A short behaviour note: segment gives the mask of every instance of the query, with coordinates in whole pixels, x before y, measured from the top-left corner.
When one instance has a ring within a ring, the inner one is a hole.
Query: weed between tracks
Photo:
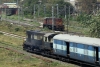
[[[1,48],[0,48],[0,67],[75,67],[75,65],[72,64],[68,64],[66,63],[66,64],[62,64],[62,63],[61,64],[56,62],[49,63],[42,60],[32,57],[31,58],[25,55],[20,54]],[[0,24],[0,30],[7,32],[14,33],[18,35],[25,36],[25,31],[29,29],[30,30],[30,29],[34,29],[30,27],[30,28],[28,27],[25,28],[25,27],[21,27],[16,25],[12,25],[8,23],[3,22],[3,23]],[[3,35],[2,33],[0,33],[0,42],[4,43],[5,44],[8,46],[16,47],[17,48],[17,47],[20,47],[22,49],[23,39],[20,39],[20,38],[15,38],[10,36]],[[0,43],[0,45],[4,45]],[[43,32],[45,29],[43,29]],[[34,28],[36,30],[36,28]]]
[[[75,65],[71,64],[69,64],[65,63],[67,64],[62,64],[61,62],[61,64],[57,62],[53,62],[49,63],[39,59],[32,57],[28,57],[28,56],[16,53],[2,48],[0,48],[0,67],[75,67]],[[4,43],[6,46],[11,46],[17,48],[18,47],[22,48],[22,46],[23,40],[21,39],[16,38],[8,36],[1,34],[0,35],[0,42]],[[2,44],[0,43],[0,45],[4,45]]]
[[[62,64],[56,63],[58,62],[53,62],[51,63],[45,62],[39,59],[33,57],[29,57],[24,55],[13,52],[10,51],[2,48],[0,48],[0,67],[74,67],[74,65],[72,65],[68,64],[67,66]]]
[[[12,37],[4,35],[0,35],[0,41],[3,42],[4,42],[13,46],[17,46],[15,47],[19,46],[22,46],[24,40],[22,39]]]

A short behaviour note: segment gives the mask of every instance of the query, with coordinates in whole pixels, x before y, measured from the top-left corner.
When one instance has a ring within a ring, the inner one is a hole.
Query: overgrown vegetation
[[[67,64],[61,64],[56,62],[52,62],[50,63],[49,61],[49,63],[39,59],[32,57],[21,54],[16,53],[9,50],[3,49],[5,48],[0,48],[0,64],[1,62],[0,67],[74,67],[77,65],[69,64],[65,63]]]
[[[25,16],[29,18],[29,17],[32,18],[34,17],[32,16],[41,17],[46,17],[44,16],[49,17],[53,16],[51,14],[52,10],[52,6],[54,6],[54,14],[56,18],[57,16],[57,11],[56,7],[57,9],[57,5],[58,3],[59,11],[58,9],[59,15],[59,17],[63,18],[65,13],[64,11],[66,10],[67,15],[69,10],[71,11],[72,14],[73,10],[73,7],[70,3],[66,2],[63,1],[65,0],[42,0],[41,4],[40,5],[39,0],[27,0],[29,1],[25,0],[21,3],[23,3],[23,8],[25,8],[24,11],[23,11]],[[35,8],[34,10],[34,6],[35,4]],[[65,6],[66,4],[66,8],[65,10]],[[35,10],[35,15],[34,13]],[[70,9],[69,8],[70,5]],[[44,5],[45,5],[45,6],[44,7]]]
[[[10,33],[11,33],[19,35],[24,36],[26,35],[26,31],[29,30],[35,30],[39,28],[35,27],[40,25],[38,24],[37,23],[36,26],[31,27],[33,26],[23,26],[9,23],[9,22],[2,21],[1,23],[0,21],[0,31],[4,31]],[[35,25],[35,24],[34,24],[34,25]]]
[[[82,14],[77,17],[77,21],[79,22],[85,27],[91,30],[89,30],[90,36],[95,37],[96,37],[100,38],[100,14],[98,13],[95,15]]]
[[[0,42],[2,42],[6,43],[15,47],[19,47],[20,46],[21,48],[24,41],[23,39],[11,37],[11,36],[4,35],[0,35]]]
[[[97,7],[97,3],[96,5],[97,1],[98,0],[76,0],[78,1],[77,5],[79,6],[79,10],[82,10],[80,11],[86,13],[90,14],[96,11]]]

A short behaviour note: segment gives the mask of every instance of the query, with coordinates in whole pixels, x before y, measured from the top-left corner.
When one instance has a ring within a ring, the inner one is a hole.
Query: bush
[[[19,28],[15,28],[15,32],[19,31],[21,29]]]
[[[0,35],[3,35],[2,31],[1,33],[0,31]]]

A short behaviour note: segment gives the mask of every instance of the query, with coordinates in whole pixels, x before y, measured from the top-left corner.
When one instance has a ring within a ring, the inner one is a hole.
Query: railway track
[[[28,56],[28,57],[35,57],[38,58],[47,62],[53,62],[53,61],[45,57],[43,57],[39,55],[33,54],[32,53],[29,53],[22,50],[21,47],[18,48],[18,47],[16,48],[16,47],[10,46],[9,44],[7,45],[6,43],[0,42],[0,48],[3,48],[7,50],[9,50],[21,54]],[[9,45],[9,46],[8,45]]]
[[[22,50],[20,46],[19,49],[17,46],[17,48],[5,43],[1,42],[0,43],[0,48],[1,48],[11,51],[24,55],[31,58],[32,57],[34,57],[42,60],[49,63],[56,62],[61,63],[59,64],[63,64],[67,66],[70,64],[65,62],[64,62],[54,59],[46,57],[48,56],[43,56],[39,54],[31,53],[27,52]],[[75,65],[75,67],[79,67],[81,66]]]
[[[66,67],[69,65],[67,64],[74,64],[75,66],[76,67],[90,67],[89,65],[82,65],[79,63],[74,62],[64,61],[59,60],[56,58],[51,58],[49,55],[49,57],[45,55],[46,56],[44,56],[40,54],[35,53],[31,53],[24,51],[23,51],[21,47],[18,48],[17,46],[17,48],[5,43],[1,42],[0,43],[0,48],[1,48],[11,51],[24,55],[31,58],[32,57],[34,57],[42,60],[49,63],[55,62],[59,62],[58,63],[66,65]],[[94,67],[92,65],[91,67]]]

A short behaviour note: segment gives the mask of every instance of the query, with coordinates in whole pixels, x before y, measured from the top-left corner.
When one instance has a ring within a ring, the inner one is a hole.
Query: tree
[[[92,23],[90,24],[89,25],[90,30],[90,34],[92,37],[96,37],[100,38],[100,15],[96,15],[98,16],[93,16],[90,21]]]
[[[73,9],[74,7],[69,2],[64,2],[63,0],[60,0],[56,2],[56,4],[59,4],[59,14],[60,14],[60,16],[64,16],[65,15],[65,11],[66,11],[66,13],[68,15],[70,10],[70,13],[73,13]],[[65,7],[66,6],[66,8]],[[65,10],[66,9],[66,10]]]
[[[45,15],[49,17],[53,15],[50,14],[52,14],[51,9],[52,11],[52,4],[54,7],[54,11],[55,13],[54,13],[56,17],[56,12],[57,14],[56,10],[57,12],[57,8],[56,4],[60,5],[59,6],[59,15],[64,17],[65,11],[64,13],[65,9],[64,7],[66,4],[66,12],[68,15],[69,8],[68,10],[69,6],[71,7],[70,11],[73,11],[73,8],[71,4],[67,2],[64,2],[64,0],[42,0],[42,2],[40,5],[38,1],[40,0],[24,0],[23,7],[24,5],[24,13],[28,15],[33,15],[34,11],[34,4],[35,6],[35,11],[36,13],[35,14],[37,17],[38,13],[38,9],[39,11],[39,16],[43,17],[44,15],[44,4],[45,6]],[[38,8],[38,6],[39,6],[39,7]]]
[[[78,2],[78,6],[81,11],[82,12],[91,14],[89,13],[92,13],[94,10],[95,12],[96,6],[96,4],[97,0],[77,0]]]
[[[82,14],[77,17],[77,21],[78,21],[85,27],[89,29],[89,32],[90,36],[95,37],[96,37],[100,38],[100,14],[99,13],[96,15],[94,15]]]

